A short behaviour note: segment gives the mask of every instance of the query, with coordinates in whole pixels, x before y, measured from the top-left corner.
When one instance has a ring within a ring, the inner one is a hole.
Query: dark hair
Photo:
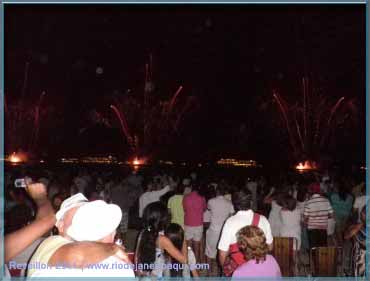
[[[170,223],[167,227],[165,231],[165,234],[168,239],[170,239],[174,246],[180,251],[182,251],[182,248],[184,240],[184,231],[182,227],[178,224],[174,223]],[[182,268],[181,264],[177,261],[171,258],[169,254],[166,251],[166,259],[170,261],[172,265],[176,264],[177,266],[178,267],[174,266],[170,269],[170,277],[182,277]],[[178,268],[177,270],[175,269]]]
[[[217,187],[216,192],[217,194],[221,195],[225,195],[227,190],[227,187],[223,185],[221,185]]]
[[[304,187],[302,187],[298,189],[297,194],[297,201],[302,202],[304,202],[306,198],[307,193],[307,189]]]
[[[288,196],[290,195],[286,192],[278,192],[274,195],[274,199],[279,206],[285,207],[286,201],[287,196]]]
[[[232,202],[236,211],[244,210],[248,210],[251,209],[252,201],[252,195],[250,191],[243,189],[245,190],[240,190],[233,193],[232,196]]]
[[[169,216],[168,211],[166,206],[159,202],[155,202],[150,204],[144,209],[143,218],[143,229],[140,234],[137,247],[138,263],[145,264],[152,264],[155,260],[155,256],[156,242],[160,231],[163,231],[166,227],[169,220]]]
[[[199,184],[192,183],[190,186],[191,186],[192,190],[193,193],[194,191],[198,193],[198,195],[201,191],[201,188]]]
[[[160,201],[163,205],[167,206],[168,204],[169,199],[176,194],[175,193],[174,191],[169,191],[160,197]]]
[[[56,206],[54,202],[55,200],[59,198],[61,202],[62,203],[64,199],[64,198],[63,194],[59,192],[60,193],[58,193],[54,195],[53,196],[51,202],[53,207],[56,211],[60,210],[56,208],[61,206]]]
[[[181,183],[180,183],[176,186],[175,190],[175,194],[178,194],[176,195],[181,194],[181,196],[184,192],[185,186]]]
[[[285,201],[284,203],[284,207],[290,211],[291,211],[295,210],[296,206],[296,202],[297,203],[295,198],[290,195],[287,195],[284,200]]]

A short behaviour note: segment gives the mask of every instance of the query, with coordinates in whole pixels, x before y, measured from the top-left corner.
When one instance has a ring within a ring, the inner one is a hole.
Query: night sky
[[[196,97],[197,106],[183,121],[180,132],[171,143],[159,149],[159,155],[167,158],[198,159],[202,160],[230,156],[263,161],[289,159],[289,142],[275,105],[271,103],[273,89],[290,101],[301,98],[301,77],[307,76],[314,86],[334,100],[342,96],[356,100],[359,106],[357,126],[346,132],[337,131],[335,149],[327,152],[337,160],[360,161],[364,159],[365,133],[365,5],[174,5],[170,6],[154,5],[5,5],[5,94],[9,102],[16,102],[21,96],[26,62],[30,62],[26,97],[36,99],[43,90],[47,92],[46,106],[53,108],[52,125],[45,119],[40,131],[39,150],[50,156],[109,153],[125,154],[127,147],[118,128],[106,128],[86,121],[86,115],[92,108],[104,112],[109,105],[106,98],[113,94],[124,95],[129,88],[134,94],[144,87],[145,66],[151,54],[153,58],[153,79],[159,94],[168,99],[181,84],[184,88],[182,94]],[[96,67],[103,67],[103,73],[97,76]],[[88,128],[80,135],[81,128]],[[261,110],[265,103],[267,109]]]

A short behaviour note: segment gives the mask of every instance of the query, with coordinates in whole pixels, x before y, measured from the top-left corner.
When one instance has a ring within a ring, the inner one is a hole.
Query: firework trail
[[[344,97],[339,98],[334,105],[330,105],[327,99],[318,95],[314,95],[314,91],[309,88],[308,79],[304,78],[302,80],[302,93],[303,97],[302,104],[302,108],[297,105],[291,106],[285,102],[275,90],[273,92],[273,97],[277,104],[285,125],[294,154],[298,157],[301,155],[310,155],[318,153],[326,144],[331,134],[335,129],[337,124],[333,124],[336,114],[336,113],[344,102]],[[347,103],[351,113],[351,103]],[[300,142],[300,149],[295,145]]]
[[[169,107],[169,112],[172,112],[173,110],[174,105],[179,94],[182,91],[183,87],[184,86],[180,86],[176,92],[173,96],[170,102]]]
[[[28,79],[29,69],[30,63],[28,62],[26,62],[25,67],[24,75],[23,86],[22,90],[21,101],[22,101],[25,95],[28,83]]]
[[[34,120],[34,127],[35,129],[33,135],[31,139],[31,143],[30,148],[32,150],[34,149],[37,142],[40,126],[40,111],[41,105],[43,98],[46,94],[46,92],[42,92],[39,98],[39,100],[37,104],[35,109]]]
[[[184,89],[180,84],[175,93],[168,98],[160,98],[161,95],[156,91],[152,79],[153,75],[152,56],[149,56],[149,63],[145,64],[145,75],[144,84],[141,94],[118,96],[113,97],[114,102],[110,102],[116,105],[110,106],[119,122],[124,136],[132,147],[134,147],[133,151],[147,154],[153,153],[152,149],[156,149],[157,147],[166,143],[178,133],[180,120],[183,119],[184,114],[189,110],[194,102],[192,97],[181,98],[181,103],[179,98]],[[151,94],[155,92],[155,96]]]
[[[274,90],[273,96],[277,102],[279,106],[279,108],[282,114],[285,121],[286,127],[289,135],[289,139],[293,148],[296,154],[297,151],[293,136],[289,123],[289,122],[286,110],[283,105],[278,94]]]
[[[110,105],[110,108],[113,110],[120,121],[121,128],[124,135],[128,141],[132,149],[133,148],[134,150],[134,144],[133,139],[129,131],[126,119],[124,116],[124,114],[119,111],[117,107],[113,105]]]

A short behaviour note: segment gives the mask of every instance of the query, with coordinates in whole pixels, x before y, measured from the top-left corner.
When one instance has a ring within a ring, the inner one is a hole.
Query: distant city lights
[[[218,160],[217,163],[219,165],[229,166],[246,167],[261,167],[261,165],[258,165],[256,161],[252,160],[240,160],[228,158],[226,159],[221,158],[223,159]]]

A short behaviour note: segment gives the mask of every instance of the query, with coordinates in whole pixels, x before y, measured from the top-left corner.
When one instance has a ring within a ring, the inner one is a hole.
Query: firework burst
[[[178,85],[174,93],[167,98],[161,98],[153,80],[153,76],[152,57],[150,56],[149,63],[145,65],[145,74],[144,87],[136,91],[130,91],[123,95],[117,95],[113,96],[110,106],[111,114],[106,117],[101,116],[100,120],[110,120],[98,122],[109,124],[110,127],[117,125],[117,120],[123,137],[130,147],[133,155],[151,154],[158,146],[169,144],[170,140],[179,133],[181,124],[185,115],[191,111],[197,104],[195,97],[186,95],[186,90],[182,85]]]
[[[27,95],[27,88],[29,73],[30,63],[26,62],[23,82],[21,94],[18,98],[12,96],[11,100],[7,95],[4,95],[4,116],[5,138],[5,146],[8,154],[18,151],[23,151],[28,154],[33,154],[37,149],[37,145],[39,144],[40,132],[40,127],[41,121],[46,119],[49,115],[50,107],[44,106],[46,93],[44,90],[39,96]]]
[[[294,103],[289,103],[279,94],[277,90],[273,90],[273,99],[276,104],[287,132],[292,150],[296,159],[298,160],[317,159],[322,151],[326,150],[333,136],[334,132],[350,119],[352,115],[356,114],[356,107],[353,99],[347,101],[345,97],[341,97],[334,101],[316,91],[310,84],[308,78],[302,78],[302,100]]]

